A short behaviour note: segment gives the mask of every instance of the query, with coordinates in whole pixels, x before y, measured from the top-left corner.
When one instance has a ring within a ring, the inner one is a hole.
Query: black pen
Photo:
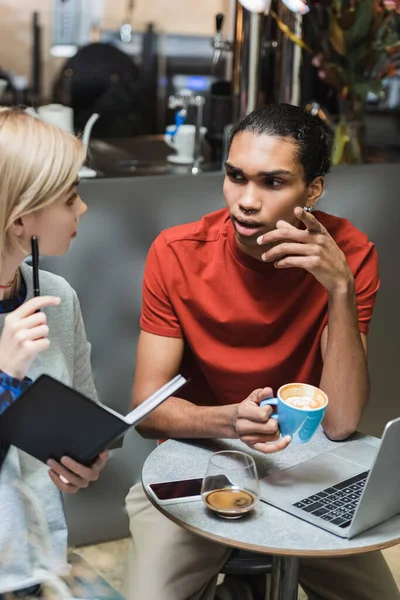
[[[40,296],[39,273],[39,256],[38,241],[36,236],[32,236],[31,241],[31,253],[32,257],[33,277],[33,293],[34,297]]]

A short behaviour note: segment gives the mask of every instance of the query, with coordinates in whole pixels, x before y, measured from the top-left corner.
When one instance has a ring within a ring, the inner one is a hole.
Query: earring
[[[313,211],[314,207],[315,206],[307,207],[309,206],[304,206],[304,211],[305,211],[309,213],[311,213]]]

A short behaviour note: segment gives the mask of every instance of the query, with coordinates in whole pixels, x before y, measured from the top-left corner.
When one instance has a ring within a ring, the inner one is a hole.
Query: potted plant
[[[290,9],[305,15],[304,19],[309,19],[310,33],[306,41],[295,36],[272,10],[271,14],[282,31],[306,51],[312,54],[312,63],[317,69],[319,77],[337,92],[340,106],[339,118],[335,133],[333,163],[359,164],[366,161],[365,126],[364,111],[367,94],[372,93],[379,97],[382,93],[382,79],[397,73],[393,61],[393,56],[400,51],[400,0],[282,0]]]

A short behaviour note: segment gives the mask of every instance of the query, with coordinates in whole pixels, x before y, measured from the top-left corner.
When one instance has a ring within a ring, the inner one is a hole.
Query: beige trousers
[[[128,569],[127,600],[213,600],[218,574],[231,553],[230,548],[207,540],[195,535],[176,525],[155,509],[146,496],[141,484],[132,487],[126,499],[126,504],[130,522],[130,528],[133,540],[133,552]],[[301,585],[311,600],[400,600],[400,593],[385,560],[380,552],[374,552],[346,557],[317,559],[313,558],[301,560],[299,577]]]

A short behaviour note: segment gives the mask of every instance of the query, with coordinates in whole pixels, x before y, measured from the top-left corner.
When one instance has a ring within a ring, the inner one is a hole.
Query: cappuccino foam
[[[291,396],[283,401],[288,405],[298,409],[303,410],[317,409],[321,408],[326,404],[322,398],[298,396]]]

